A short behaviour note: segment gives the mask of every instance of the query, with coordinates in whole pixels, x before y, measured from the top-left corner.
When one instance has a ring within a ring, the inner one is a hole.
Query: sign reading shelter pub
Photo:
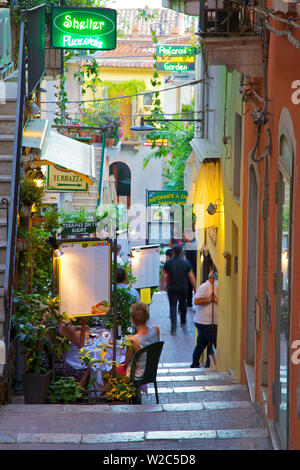
[[[195,71],[195,56],[193,52],[193,47],[186,45],[157,45],[156,50],[157,62],[158,70],[162,71],[173,72],[180,72]]]
[[[51,14],[51,40],[53,48],[100,50],[112,50],[116,48],[116,10],[107,8],[52,7]]]

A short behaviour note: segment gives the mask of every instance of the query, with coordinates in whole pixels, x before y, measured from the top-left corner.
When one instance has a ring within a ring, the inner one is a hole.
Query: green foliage
[[[138,80],[134,79],[132,80],[126,80],[118,82],[106,81],[102,81],[102,87],[106,90],[109,97],[110,97],[116,94],[118,95],[122,93],[123,96],[136,94],[141,92],[146,91],[146,85],[144,80]]]
[[[99,127],[105,126],[112,127],[120,125],[119,111],[120,105],[119,100],[114,101],[110,101],[96,102],[91,105],[85,107],[82,111],[82,121],[85,125]]]
[[[47,371],[44,365],[45,353],[46,349],[51,354],[57,353],[59,357],[62,353],[64,340],[56,335],[56,328],[62,319],[58,307],[58,299],[53,297],[48,297],[38,294],[25,294],[22,292],[15,292],[14,299],[16,306],[15,312],[12,317],[12,324],[13,330],[16,340],[20,342],[26,355],[26,371],[38,375]]]
[[[144,160],[144,169],[152,158],[166,158],[166,170],[163,176],[167,179],[167,183],[164,189],[177,190],[184,190],[184,173],[186,161],[192,150],[190,143],[194,135],[194,124],[187,126],[183,122],[179,122],[175,125],[171,122],[167,122],[160,124],[160,129],[157,129],[148,135],[148,138],[153,141],[152,148],[154,148],[156,139],[168,139],[168,147],[161,146],[153,152],[150,153]]]
[[[61,208],[58,214],[59,216],[59,224],[68,223],[76,223],[92,221],[97,221],[101,219],[102,218],[97,215],[96,210],[92,211],[87,211],[86,207],[84,205],[79,209],[75,209],[71,211],[68,212]]]
[[[57,210],[52,208],[45,210],[47,211],[43,213],[44,219],[42,223],[42,228],[43,228],[45,232],[49,232],[53,229],[57,229],[60,227],[59,218],[59,214]]]
[[[50,236],[50,232],[46,232],[42,227],[32,227],[27,233],[26,239],[29,241],[28,248],[24,253],[23,265],[27,274],[30,272],[32,277],[32,285],[35,292],[46,296],[51,291],[52,281],[52,247],[45,240]]]
[[[66,404],[73,403],[77,400],[81,398],[83,393],[83,389],[75,379],[74,377],[64,377],[51,383],[49,387],[49,392],[48,399],[51,404],[57,403],[61,403]]]
[[[107,381],[105,385],[105,390],[104,395],[107,401],[116,401],[114,400],[123,401],[128,401],[136,395],[136,389],[132,382],[131,383],[129,377],[119,376],[113,377],[109,375],[106,375]]]
[[[85,64],[81,65],[80,66],[78,71],[74,73],[74,78],[78,78],[77,79],[82,88],[82,95],[86,94],[87,90],[90,89],[94,94],[97,90],[97,88],[101,82],[101,79],[99,78],[100,72],[100,68],[98,64],[96,59],[92,58],[92,59],[87,60]]]
[[[39,205],[45,192],[45,188],[37,186],[33,178],[26,177],[21,180],[20,187],[20,205],[23,206],[30,206],[30,207],[34,204]]]
[[[118,323],[121,325],[121,332],[122,336],[128,335],[130,333],[129,328],[131,327],[130,314],[130,306],[136,302],[136,298],[130,294],[130,287],[126,288],[117,286],[117,310],[119,317]],[[113,318],[105,318],[105,324],[108,329],[113,329]]]

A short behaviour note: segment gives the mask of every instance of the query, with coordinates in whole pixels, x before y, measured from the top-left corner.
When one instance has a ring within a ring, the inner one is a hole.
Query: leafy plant
[[[96,211],[87,211],[85,206],[81,206],[81,208],[79,209],[75,209],[71,211],[68,212],[63,209],[60,210],[58,214],[59,216],[59,222],[60,224],[67,223],[75,223],[91,221],[95,221],[99,220],[99,218],[96,213]]]
[[[136,395],[136,389],[132,382],[131,383],[129,377],[119,376],[113,377],[108,374],[103,377],[108,380],[105,385],[104,394],[107,401],[112,401],[116,400],[121,401],[128,401]]]
[[[42,224],[42,228],[47,232],[51,232],[52,229],[58,229],[60,226],[59,219],[59,215],[58,211],[52,208],[49,209],[45,211],[43,215],[44,217]]]
[[[48,399],[50,403],[62,403],[66,404],[73,403],[77,400],[81,398],[83,394],[83,389],[75,379],[74,377],[63,377],[58,380],[50,384],[49,388],[49,392]]]
[[[128,285],[128,289],[123,287],[117,287],[117,302],[118,322],[121,327],[121,332],[122,336],[128,335],[130,333],[129,328],[131,327],[130,314],[130,306],[136,302],[136,297],[131,294],[129,286]],[[113,329],[113,318],[105,318],[105,324],[108,329]]]
[[[156,148],[155,141],[158,139],[167,139],[168,143],[168,147],[161,146],[147,156],[144,160],[144,169],[152,158],[166,158],[166,170],[163,174],[167,181],[164,189],[177,190],[184,190],[184,177],[185,163],[192,150],[190,143],[194,135],[194,126],[192,125],[186,126],[183,121],[176,123],[176,127],[172,122],[167,122],[160,125],[160,128],[152,132],[148,137],[153,143],[151,148]]]
[[[59,356],[63,353],[64,338],[57,337],[56,328],[61,321],[62,317],[59,312],[58,307],[58,299],[56,298],[43,296],[39,294],[25,294],[22,292],[16,292],[14,296],[14,301],[16,304],[16,310],[12,318],[12,325],[16,340],[20,342],[26,355],[26,372],[37,374],[45,373],[47,370],[45,359],[46,350],[50,355],[55,353]]]
[[[30,206],[30,207],[34,204],[39,205],[45,192],[45,188],[43,187],[37,186],[35,180],[28,177],[26,177],[21,180],[20,187],[20,205],[24,207],[25,206]]]

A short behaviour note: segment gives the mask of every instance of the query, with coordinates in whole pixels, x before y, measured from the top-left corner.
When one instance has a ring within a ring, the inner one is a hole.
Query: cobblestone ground
[[[160,405],[156,404],[153,386],[148,386],[148,392],[142,396],[142,405],[24,405],[19,397],[15,403],[0,408],[0,450],[39,450],[43,449],[56,450],[173,450],[229,450],[233,449],[248,450],[254,449],[265,450],[270,449],[269,438],[257,406],[250,402],[247,386],[238,384],[230,374],[202,368],[196,369],[189,369],[195,338],[192,310],[188,313],[187,326],[178,328],[176,336],[171,336],[168,303],[166,294],[160,293],[154,296],[150,311],[150,321],[161,328],[161,340],[165,341],[158,374],[159,397]]]

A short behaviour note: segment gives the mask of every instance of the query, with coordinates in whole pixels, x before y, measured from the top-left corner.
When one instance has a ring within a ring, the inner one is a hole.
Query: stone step
[[[0,134],[0,154],[5,155],[9,154],[10,155],[14,154],[13,153],[14,135],[10,134]]]
[[[10,195],[11,183],[11,175],[0,174],[0,190],[1,198],[3,197],[7,197]],[[1,146],[1,142],[0,144]]]
[[[4,287],[4,282],[5,268],[5,264],[0,264],[0,289],[3,285]]]
[[[0,240],[6,241],[7,237],[7,222],[6,218],[0,218]],[[1,213],[0,215],[2,215],[2,210]],[[1,286],[1,282],[0,280],[0,284]]]
[[[7,245],[6,241],[4,241],[0,240],[0,263],[1,265],[5,264],[6,260],[6,251]]]
[[[11,175],[12,169],[13,156],[11,155],[1,155],[0,153],[0,174],[3,175]]]
[[[5,102],[5,103],[0,105],[0,115],[15,115],[16,113],[16,99],[12,98],[7,98]]]
[[[0,134],[14,134],[15,127],[15,123],[16,119],[14,115],[0,115]]]
[[[131,443],[134,445],[133,449],[137,449],[136,443],[142,443],[141,449],[152,442],[157,441],[160,449],[163,442],[165,449],[166,442],[174,441],[176,445],[176,449],[181,449],[182,441],[197,442],[197,448],[203,448],[203,444],[207,445],[206,439],[212,440],[214,448],[219,444],[226,446],[225,440],[243,440],[242,448],[248,449],[249,443],[243,441],[250,440],[255,442],[253,448],[264,450],[268,450],[268,434],[266,430],[260,428],[254,429],[221,429],[213,430],[199,429],[191,430],[139,431],[133,432],[99,433],[87,433],[83,434],[79,433],[30,433],[26,432],[20,433],[12,433],[2,432],[0,435],[0,444],[7,444],[7,449],[9,449],[9,445],[18,444],[71,444],[85,448],[89,444],[97,445],[97,450],[102,448],[98,446],[105,446],[101,449],[107,449],[106,445],[115,444],[119,445],[116,448],[120,449],[120,443]],[[231,448],[240,448],[237,441]],[[127,444],[126,449],[130,448]]]

